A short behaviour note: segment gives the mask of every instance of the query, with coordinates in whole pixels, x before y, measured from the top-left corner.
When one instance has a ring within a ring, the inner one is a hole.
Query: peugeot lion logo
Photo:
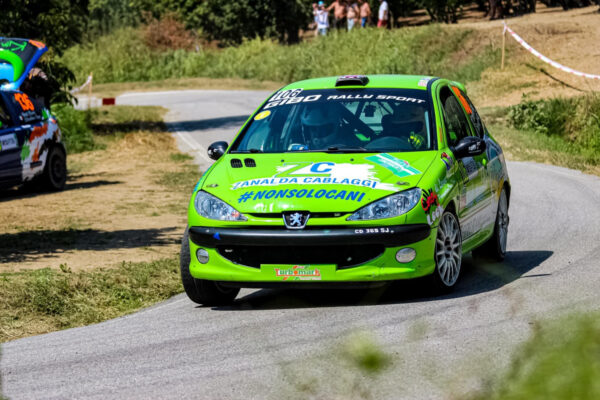
[[[302,229],[305,227],[310,215],[309,213],[305,212],[286,212],[288,213],[283,213],[283,217],[285,225],[288,229]]]

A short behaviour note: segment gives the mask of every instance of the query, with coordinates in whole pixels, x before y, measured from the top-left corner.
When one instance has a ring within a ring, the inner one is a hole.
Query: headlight
[[[194,202],[196,211],[202,216],[209,219],[229,221],[246,221],[247,219],[238,211],[221,200],[210,194],[203,191],[198,191]]]
[[[371,220],[395,217],[406,213],[412,209],[419,201],[421,197],[421,188],[414,188],[387,197],[372,203],[360,209],[346,219],[349,221],[358,220]]]

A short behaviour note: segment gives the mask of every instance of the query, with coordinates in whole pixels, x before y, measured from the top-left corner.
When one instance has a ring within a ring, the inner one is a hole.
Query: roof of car
[[[387,88],[410,89],[416,89],[427,90],[427,85],[430,80],[435,79],[434,77],[421,75],[364,75],[369,78],[367,85],[345,85],[336,87],[375,88]],[[302,89],[306,90],[315,89],[334,89],[339,78],[343,78],[345,76],[334,76],[304,80],[292,83],[282,88],[282,90],[295,89]]]

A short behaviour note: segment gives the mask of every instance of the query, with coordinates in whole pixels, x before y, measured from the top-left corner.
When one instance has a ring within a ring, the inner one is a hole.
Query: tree
[[[60,55],[70,46],[80,41],[86,28],[88,8],[88,0],[3,0],[3,11],[0,15],[0,36],[17,37],[39,40],[48,46],[50,50],[37,65],[45,71],[48,78],[47,83],[49,92],[53,93],[51,99],[53,103],[70,100],[69,85],[75,78],[73,73],[64,65],[56,61],[55,55]]]

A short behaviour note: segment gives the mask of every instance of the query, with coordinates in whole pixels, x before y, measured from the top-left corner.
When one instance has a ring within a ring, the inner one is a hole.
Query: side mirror
[[[475,156],[482,154],[486,149],[486,142],[481,138],[472,136],[468,136],[461,139],[452,150],[454,155],[457,159],[468,157]]]
[[[228,143],[224,141],[219,141],[211,144],[208,148],[207,152],[209,157],[214,160],[218,160],[226,151],[228,147]]]

